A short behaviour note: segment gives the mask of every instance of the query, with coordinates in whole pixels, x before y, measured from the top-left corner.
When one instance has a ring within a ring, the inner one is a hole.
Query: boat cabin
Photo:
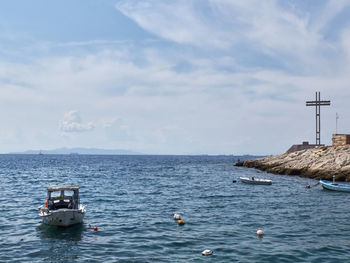
[[[60,185],[56,186],[47,186],[48,195],[47,200],[47,207],[49,210],[66,209],[78,209],[80,201],[79,198],[79,186],[75,185]]]

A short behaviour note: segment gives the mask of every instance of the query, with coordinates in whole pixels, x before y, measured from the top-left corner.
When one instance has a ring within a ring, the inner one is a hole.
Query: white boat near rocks
[[[244,183],[251,184],[266,185],[270,185],[272,184],[272,180],[266,179],[262,179],[251,177],[250,178],[246,177],[240,177],[240,181]]]
[[[64,226],[64,227],[80,223],[82,223],[86,212],[85,206],[80,204],[79,191],[79,186],[75,185],[58,185],[56,186],[47,186],[47,200],[45,201],[45,205],[39,206],[39,216],[42,217],[44,223],[48,225],[60,226]]]

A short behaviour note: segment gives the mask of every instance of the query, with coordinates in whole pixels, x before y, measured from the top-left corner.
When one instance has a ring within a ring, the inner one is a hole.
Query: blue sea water
[[[101,156],[79,155],[0,155],[0,262],[350,262],[350,245],[349,194],[322,190],[316,181],[299,177],[268,174],[252,169],[232,166],[235,158],[231,156]],[[80,184],[81,203],[86,205],[87,213],[83,224],[66,228],[50,227],[42,224],[36,208],[46,200],[46,186],[57,184]],[[272,186],[247,185],[240,182],[232,183],[241,176],[273,179]],[[179,226],[173,219],[174,212],[181,213],[185,226]],[[214,250],[212,256],[202,256],[201,252],[206,249]],[[261,227],[265,233],[262,238],[257,238],[256,231]],[[100,230],[93,231],[95,224]],[[311,183],[311,190],[305,187]]]

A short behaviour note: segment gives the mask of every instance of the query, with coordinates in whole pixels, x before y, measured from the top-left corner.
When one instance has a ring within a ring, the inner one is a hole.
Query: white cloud
[[[65,113],[63,120],[60,121],[59,127],[61,131],[66,132],[83,132],[90,131],[94,129],[94,126],[92,122],[91,122],[84,124],[82,122],[79,113],[76,111],[70,111]]]
[[[193,1],[180,0],[175,2],[173,1],[122,1],[116,4],[116,8],[124,14],[132,18],[142,27],[151,32],[161,36],[161,37],[181,43],[197,43],[198,40],[204,40],[203,44],[211,43],[211,44],[220,46],[226,44],[217,37],[221,32],[215,33],[210,23],[205,23],[205,19],[204,14],[199,13],[200,5],[204,3]],[[208,35],[214,33],[214,35]]]
[[[306,12],[293,9],[288,9],[282,6],[283,1],[277,1],[273,0],[263,1],[256,0],[252,1],[239,0],[235,1],[228,0],[186,1],[155,1],[149,0],[141,2],[132,0],[118,2],[116,8],[121,12],[132,19],[143,28],[160,37],[182,44],[189,44],[201,49],[226,50],[236,57],[241,57],[239,52],[234,49],[242,50],[248,53],[267,56],[272,60],[278,61],[279,65],[298,72],[312,73],[311,69],[323,73],[333,69],[333,63],[328,60],[341,59],[338,46],[332,41],[327,40],[322,34],[324,29],[349,3],[345,1],[321,1],[317,9],[318,13],[311,16]]]
[[[167,39],[180,43],[188,43],[200,47],[228,48],[240,43],[260,49],[262,44],[267,48],[271,49],[280,48],[305,48],[304,45],[309,45],[313,46],[318,37],[316,34],[308,29],[308,25],[309,21],[304,17],[300,17],[279,7],[278,1],[261,1],[257,0],[251,1],[240,0],[234,1],[227,0],[189,1],[154,1],[150,0],[141,2],[128,0],[119,2],[116,6],[117,9],[137,22],[140,26],[153,33]]]
[[[98,41],[63,43],[45,43],[46,52],[29,62],[0,62],[0,118],[3,122],[2,134],[15,134],[16,127],[23,127],[22,136],[12,136],[10,141],[29,148],[31,139],[46,136],[46,142],[58,143],[51,147],[72,146],[123,148],[148,153],[274,153],[286,150],[291,144],[304,140],[313,140],[314,111],[305,107],[305,100],[312,99],[316,90],[320,90],[323,98],[332,100],[332,108],[322,109],[323,121],[330,123],[332,110],[337,111],[343,120],[347,120],[350,72],[349,30],[342,24],[339,38],[328,41],[323,34],[330,22],[324,22],[320,17],[326,17],[325,21],[332,21],[343,9],[345,4],[327,12],[331,4],[320,4],[317,14],[311,15],[283,7],[279,1],[254,1],[205,0],[199,1],[121,1],[116,7],[144,28],[168,41],[158,40],[139,43]],[[82,121],[78,112],[83,112],[95,123]],[[330,125],[322,125],[322,136],[331,133]],[[61,119],[59,126],[64,135],[58,139],[57,122]],[[80,109],[66,113],[63,119],[61,115],[68,109]],[[341,127],[350,130],[350,125],[344,122]],[[58,54],[53,52],[57,46],[62,51]],[[79,53],[71,52],[73,46]]]
[[[110,118],[112,119],[102,121],[102,126],[104,130],[107,139],[110,141],[116,142],[133,140],[134,139],[132,135],[129,133],[131,133],[130,128],[122,118]]]
[[[318,12],[316,17],[312,24],[313,27],[316,32],[322,32],[325,28],[329,26],[333,19],[347,7],[350,5],[350,2],[347,0],[331,0],[327,1],[323,8]]]

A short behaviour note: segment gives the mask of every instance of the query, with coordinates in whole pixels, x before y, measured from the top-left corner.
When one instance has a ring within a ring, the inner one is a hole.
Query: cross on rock
[[[316,108],[316,145],[321,145],[320,140],[320,125],[321,127],[320,120],[320,106],[330,106],[330,100],[325,101],[321,101],[320,98],[320,92],[316,92],[316,100],[314,101],[306,101],[306,106],[315,106]]]

